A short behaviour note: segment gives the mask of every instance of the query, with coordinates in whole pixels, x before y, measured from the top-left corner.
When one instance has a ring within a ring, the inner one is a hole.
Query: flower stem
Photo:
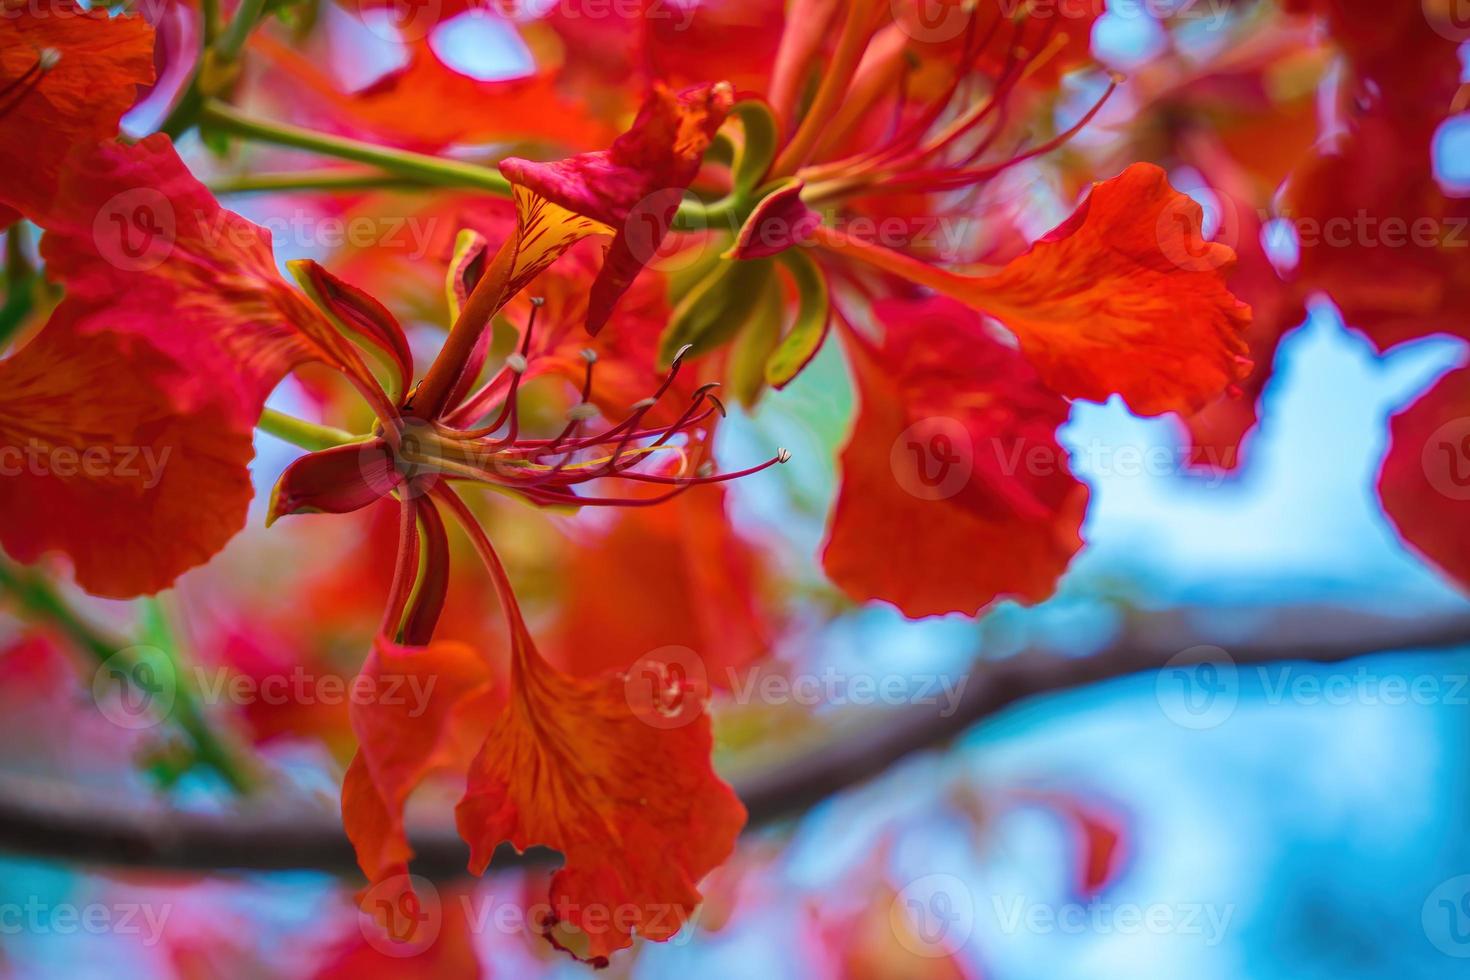
[[[293,445],[313,452],[361,441],[368,437],[356,435],[341,429],[309,422],[268,408],[262,412],[257,428]]]
[[[306,150],[324,155],[371,165],[396,176],[410,178],[431,186],[471,188],[502,196],[510,196],[510,182],[496,170],[479,165],[375,145],[360,141],[320,133],[291,125],[260,120],[248,116],[221,102],[208,100],[199,113],[199,124],[236,136],[260,142]]]
[[[218,56],[228,62],[236,59],[264,12],[265,0],[241,0],[236,12],[224,32],[214,43],[213,47]]]
[[[319,170],[265,174],[245,174],[212,182],[209,189],[217,195],[271,192],[300,192],[394,190],[420,188],[426,186],[422,180],[374,171],[350,169],[323,169]]]
[[[28,618],[51,625],[100,664],[109,663],[127,672],[134,662],[130,658],[133,645],[103,633],[81,617],[51,583],[39,574],[0,558],[0,591],[14,599]],[[189,739],[197,761],[212,768],[238,793],[248,792],[257,781],[239,748],[211,729],[191,689],[177,684],[170,716]]]

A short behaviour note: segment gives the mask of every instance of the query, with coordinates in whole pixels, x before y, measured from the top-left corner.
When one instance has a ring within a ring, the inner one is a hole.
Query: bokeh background
[[[712,875],[700,920],[668,945],[640,944],[610,975],[637,977],[971,976],[1018,980],[1076,977],[1319,978],[1470,976],[1470,648],[1370,656],[1330,666],[1285,662],[1206,676],[1191,672],[1137,675],[1026,701],[787,820],[751,831],[733,863]],[[1227,475],[1191,469],[1177,421],[1135,419],[1118,403],[1076,406],[1064,439],[1094,496],[1083,551],[1052,600],[1030,609],[1005,604],[978,622],[952,617],[911,623],[890,609],[836,604],[815,563],[853,397],[835,344],[786,391],[723,428],[722,458],[762,458],[771,444],[790,447],[795,459],[766,480],[739,481],[728,493],[739,527],[769,555],[781,628],[763,675],[833,679],[838,694],[815,705],[729,693],[715,700],[720,770],[740,775],[831,739],[860,739],[935,690],[984,681],[984,663],[1037,649],[1084,657],[1110,648],[1131,618],[1169,613],[1220,645],[1267,642],[1276,611],[1305,612],[1329,632],[1361,615],[1410,624],[1470,611],[1470,603],[1398,540],[1373,491],[1390,418],[1464,357],[1463,344],[1438,338],[1407,345],[1380,359],[1322,298],[1283,343],[1241,471]],[[582,976],[586,969],[493,922],[495,909],[521,901],[540,871],[496,873],[479,882],[439,882],[446,950],[399,962],[372,955],[350,897],[360,883],[317,873],[109,874],[13,855],[0,859],[0,969],[15,977],[464,975],[476,959],[487,976]],[[305,634],[282,638],[303,603],[350,610],[352,600],[322,598],[317,579],[362,547],[367,525],[344,530],[311,522],[292,542],[254,525],[213,567],[191,575],[175,597],[192,634],[236,669],[273,657],[335,664],[349,675],[358,639],[326,617]],[[131,764],[151,734],[113,725],[63,655],[11,649],[0,669],[26,686],[0,686],[0,759],[9,773],[66,779],[125,801],[153,794],[168,752],[149,746],[152,771]],[[251,733],[293,804],[332,811],[341,764],[328,747],[334,719],[287,707],[231,720]],[[439,51],[460,69],[487,78],[514,75],[527,54],[490,19],[472,18],[444,29]],[[1123,69],[1147,63],[1163,43],[1190,43],[1186,30],[1146,16],[1106,16],[1093,36],[1099,55]],[[536,560],[542,518],[495,514],[533,611],[555,568]],[[368,79],[393,57],[380,35],[339,16],[329,26],[352,40],[346,68]],[[1070,210],[1039,168],[1016,182],[1039,235]],[[1446,126],[1436,162],[1446,185],[1470,184],[1470,126]],[[206,774],[167,776],[176,803],[203,810],[222,807],[220,787]],[[260,435],[256,471],[262,499],[295,450]],[[1081,141],[1101,145],[1130,109],[1121,99]],[[253,219],[281,213],[282,200],[258,196],[228,201]],[[844,695],[864,679],[900,692],[883,705]],[[1270,256],[1284,268],[1293,261],[1289,230],[1268,227]],[[294,381],[275,396],[283,409],[310,403]],[[102,622],[127,622],[137,611],[95,604]],[[414,811],[442,815],[448,789]],[[1196,197],[1216,216],[1220,204],[1200,181]],[[325,252],[302,241],[279,258]],[[1076,80],[1083,104],[1096,79]]]

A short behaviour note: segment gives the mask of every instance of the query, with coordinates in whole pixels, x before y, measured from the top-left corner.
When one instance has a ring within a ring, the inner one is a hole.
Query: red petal
[[[288,264],[303,286],[322,309],[335,319],[337,326],[359,336],[385,355],[394,368],[397,385],[394,391],[401,395],[407,391],[413,376],[413,358],[407,338],[396,317],[374,297],[329,272],[317,262],[310,260],[297,260]]]
[[[1232,233],[1241,259],[1230,275],[1229,285],[1232,292],[1251,306],[1254,318],[1244,334],[1252,371],[1225,395],[1184,420],[1191,444],[1190,465],[1205,471],[1232,472],[1242,464],[1242,443],[1257,424],[1259,401],[1272,376],[1276,352],[1285,335],[1306,319],[1305,292],[1295,284],[1286,284],[1278,275],[1261,242],[1261,224],[1248,202],[1217,187],[1215,191],[1234,217]]]
[[[887,326],[887,339],[878,349],[857,338],[850,344],[861,410],[842,458],[842,482],[822,561],[831,579],[855,600],[886,599],[912,618],[960,611],[971,615],[1000,597],[1036,602],[1048,597],[1081,542],[1079,530],[1089,493],[1073,476],[1054,432],[1067,418],[1067,403],[1045,388],[1021,356],[989,335],[979,316],[950,300],[934,299],[920,302],[885,301],[875,304],[875,317]]]
[[[1235,257],[1231,248],[1202,240],[1200,206],[1169,186],[1164,170],[1150,164],[1134,164],[1118,177],[1099,183],[1073,216],[992,277],[976,278],[957,275],[823,228],[816,233],[822,245],[951,296],[1002,321],[1019,338],[1022,350],[1048,386],[1066,397],[1103,401],[1116,392],[1139,414],[1190,413],[1211,401],[1248,371],[1242,332],[1250,322],[1250,311],[1225,288],[1225,277]]]
[[[432,769],[450,764],[463,755],[462,735],[470,712],[485,710],[490,676],[482,657],[468,646],[446,642],[421,648],[401,647],[379,637],[355,684],[349,712],[360,745],[344,780],[342,798],[343,824],[356,850],[360,866],[371,882],[377,883],[406,871],[412,852],[405,835],[402,812],[408,797]]]
[[[307,513],[345,514],[367,507],[392,492],[404,481],[396,468],[392,452],[384,441],[376,439],[367,443],[345,445],[311,453],[294,460],[282,474],[274,490],[267,518],[268,525],[283,516]]]
[[[279,277],[267,231],[223,208],[189,172],[166,137],[157,134],[135,145],[106,144],[84,159],[75,159],[41,245],[50,272],[65,283],[68,304],[80,311],[75,318],[82,333],[102,329],[138,334],[193,368],[190,386],[210,395],[228,394],[238,402],[241,417],[256,422],[264,399],[289,369],[315,359],[346,373],[385,418],[393,410],[356,349],[304,297]]]
[[[734,530],[727,515],[723,487],[698,488],[657,507],[619,509],[607,531],[576,543],[560,576],[569,597],[555,633],[559,664],[580,677],[631,668],[642,657],[671,646],[686,650],[684,667],[716,689],[728,689],[735,681],[732,672],[767,655],[772,633],[760,600],[766,572],[757,549]]]
[[[642,267],[654,259],[670,228],[683,193],[699,171],[704,154],[734,102],[728,83],[702,86],[677,94],[662,86],[655,86],[631,127],[605,151],[586,153],[545,164],[514,158],[503,161],[500,168],[508,178],[560,206],[618,229],[591,293],[587,329],[595,335],[607,321],[614,306]]]
[[[85,11],[67,0],[42,6],[34,4],[7,5],[3,17],[7,26],[0,38],[0,125],[0,201],[43,222],[57,192],[63,162],[74,147],[85,149],[117,135],[120,117],[135,103],[139,88],[154,82],[153,29],[139,16],[112,17],[104,10]],[[42,52],[49,51],[59,56],[52,67],[37,76],[37,83],[19,82],[14,89],[8,87],[36,67]],[[0,228],[10,223],[0,207]]]
[[[1298,276],[1305,288],[1327,291],[1350,325],[1365,332],[1380,350],[1440,331],[1470,337],[1470,266],[1465,251],[1470,242],[1470,200],[1447,198],[1434,179],[1432,145],[1436,131],[1457,105],[1462,109],[1459,43],[1468,37],[1458,3],[1382,4],[1369,0],[1295,0],[1296,9],[1313,9],[1326,17],[1332,37],[1346,56],[1339,92],[1345,131],[1323,144],[1316,156],[1294,173],[1285,191],[1285,214],[1295,222],[1301,242]]]
[[[107,333],[79,336],[73,310],[65,303],[39,335],[0,367],[0,541],[15,559],[30,563],[49,551],[62,551],[72,559],[79,585],[96,595],[123,598],[161,591],[184,571],[209,559],[244,525],[252,490],[247,466],[252,456],[251,422],[240,419],[233,403],[183,383],[191,370],[136,337]]]
[[[729,856],[745,818],[744,807],[710,767],[710,722],[689,686],[675,683],[662,692],[679,710],[666,716],[630,695],[629,683],[619,675],[591,681],[562,675],[541,658],[516,615],[510,702],[498,717],[471,768],[468,789],[456,812],[460,833],[472,845],[471,869],[482,873],[500,842],[508,841],[521,851],[536,844],[553,848],[565,855],[565,866],[551,879],[551,925],[573,925],[587,936],[587,960],[602,963],[613,951],[631,946],[633,933],[660,942],[676,934],[700,900],[697,881]]]
[[[1464,588],[1470,588],[1470,481],[1470,367],[1460,367],[1442,378],[1422,397],[1390,421],[1390,448],[1379,475],[1378,490],[1385,509],[1404,541]]]

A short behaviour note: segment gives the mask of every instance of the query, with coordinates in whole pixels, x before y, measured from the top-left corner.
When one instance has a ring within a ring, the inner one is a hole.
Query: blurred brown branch
[[[1413,618],[1371,615],[1338,608],[1294,608],[1268,611],[1244,610],[1233,616],[1220,611],[1181,610],[1136,616],[1109,647],[1093,656],[1075,657],[1037,650],[978,663],[956,711],[944,717],[934,705],[890,710],[863,727],[864,735],[833,740],[773,768],[735,782],[755,827],[792,817],[825,798],[872,777],[912,753],[939,748],[970,727],[1023,700],[1159,669],[1182,651],[1210,643],[1224,648],[1238,666],[1294,661],[1327,664],[1372,655],[1470,647],[1470,612]],[[122,804],[113,797],[33,779],[0,776],[0,849],[104,867],[145,867],[183,871],[304,869],[356,874],[354,855],[334,814],[326,811],[284,812],[266,802],[246,803],[229,812],[207,813]],[[413,832],[414,871],[434,879],[463,875],[469,852],[451,828]],[[1253,640],[1226,643],[1223,632],[1200,623],[1250,623]],[[548,859],[547,851],[518,857],[507,851],[497,858],[495,867]]]

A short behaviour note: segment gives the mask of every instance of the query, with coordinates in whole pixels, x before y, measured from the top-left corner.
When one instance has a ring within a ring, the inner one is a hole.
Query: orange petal
[[[240,420],[230,399],[210,395],[185,382],[193,368],[161,353],[141,338],[110,332],[81,337],[65,304],[35,339],[0,365],[0,540],[16,560],[31,563],[49,551],[62,551],[72,560],[79,585],[100,597],[127,598],[167,588],[180,573],[209,559],[244,525],[252,488],[247,467],[252,457],[251,421]]]
[[[403,814],[406,799],[432,769],[452,763],[462,745],[455,735],[462,733],[466,711],[483,711],[490,688],[488,669],[482,657],[469,647],[454,643],[436,643],[423,648],[402,647],[379,636],[355,684],[349,713],[360,744],[344,779],[342,795],[343,825],[357,852],[359,864],[371,882],[378,883],[394,875],[405,874],[412,852],[404,833]]]
[[[0,184],[0,201],[42,222],[58,189],[63,161],[75,147],[85,148],[116,136],[120,118],[136,101],[139,86],[151,85],[154,79],[154,31],[141,16],[111,16],[104,10],[85,11],[66,0],[42,6],[32,4],[6,5],[3,16],[7,28],[0,35],[0,171],[6,176]],[[8,223],[0,212],[0,228]]]
[[[1002,596],[1032,603],[1047,598],[1081,542],[1079,531],[1089,493],[1073,476],[1054,432],[1067,418],[1066,402],[1045,388],[1019,353],[989,335],[979,316],[954,302],[938,298],[919,302],[883,301],[875,305],[875,317],[887,327],[886,341],[878,348],[854,337],[850,345],[861,409],[842,459],[842,485],[829,528],[823,563],[830,578],[855,600],[888,600],[911,618],[957,612],[973,614]]]
[[[1390,422],[1391,445],[1379,475],[1378,490],[1385,510],[1405,542],[1464,588],[1470,588],[1470,480],[1470,367],[1460,367],[1439,380],[1431,389]]]
[[[543,661],[516,615],[511,696],[471,767],[468,789],[456,812],[461,835],[472,845],[471,869],[482,873],[500,842],[508,841],[521,851],[535,844],[555,848],[565,856],[565,866],[552,878],[548,927],[574,927],[586,936],[586,960],[604,965],[611,952],[630,946],[634,933],[659,942],[674,936],[699,902],[698,880],[729,856],[745,819],[744,807],[710,767],[711,736],[708,718],[689,685],[670,681],[651,704],[630,694],[631,686],[619,675],[593,680],[565,676]]]
[[[482,80],[465,75],[446,65],[425,40],[410,45],[407,64],[386,74],[359,91],[345,92],[310,58],[262,32],[252,39],[252,46],[271,60],[290,85],[290,106],[305,105],[305,114],[331,123],[350,132],[429,152],[452,145],[531,140],[575,148],[602,145],[615,134],[607,125],[588,112],[584,103],[564,96],[557,72],[543,71],[512,79]]]
[[[758,549],[736,532],[727,515],[723,487],[714,486],[693,490],[659,506],[619,509],[607,531],[575,542],[560,576],[568,597],[554,635],[559,664],[580,677],[630,668],[642,657],[666,647],[685,648],[686,668],[697,669],[714,689],[728,689],[735,681],[733,671],[764,657],[770,649],[772,629],[760,600],[765,574]]]
[[[926,286],[997,318],[1019,338],[1021,348],[1046,385],[1065,397],[1101,401],[1119,393],[1135,412],[1150,416],[1172,411],[1188,414],[1208,403],[1250,370],[1241,334],[1250,321],[1250,311],[1225,287],[1225,276],[1235,257],[1230,247],[1202,240],[1200,206],[1169,186],[1164,171],[1151,164],[1134,164],[1116,178],[1099,183],[1073,216],[992,277],[969,277],[955,274],[824,228],[817,231],[818,242],[835,251]]]

